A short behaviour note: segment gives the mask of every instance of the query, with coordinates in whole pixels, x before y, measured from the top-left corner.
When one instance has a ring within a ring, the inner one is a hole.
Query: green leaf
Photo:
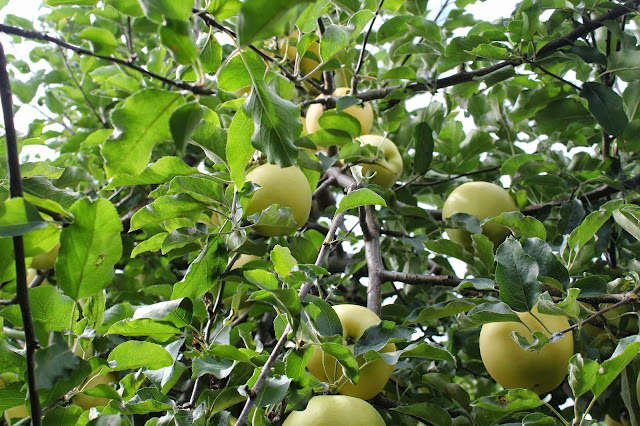
[[[230,92],[234,92],[245,87],[252,85],[252,75],[262,78],[267,70],[266,65],[259,55],[251,50],[242,51],[242,55],[235,55],[221,70],[218,77],[219,87],[223,90]]]
[[[37,209],[21,197],[12,198],[0,203],[0,237],[12,237],[25,234],[33,230],[45,228],[49,225],[42,219]]]
[[[120,344],[113,349],[107,358],[113,371],[133,370],[144,367],[153,370],[173,365],[174,360],[166,349],[159,345],[153,343],[141,341],[135,341],[131,340]]]
[[[99,0],[46,0],[43,4],[50,6],[65,6],[69,5],[88,6],[95,6]]]
[[[326,62],[339,52],[347,48],[350,43],[351,30],[347,27],[335,25],[329,25],[326,29],[322,36],[319,52],[323,62]]]
[[[76,301],[95,294],[104,289],[112,281],[115,265],[120,259],[123,249],[121,235],[123,227],[115,207],[108,200],[100,199],[93,202],[87,199],[76,201],[70,210],[76,218],[70,226],[63,228],[60,239],[60,248],[55,270],[59,288]]]
[[[596,360],[584,359],[580,353],[577,354],[573,355],[569,363],[569,376],[568,381],[573,393],[574,397],[577,398],[581,396],[591,389],[596,382],[596,377],[600,366]]]
[[[430,424],[437,426],[449,426],[453,425],[452,419],[448,412],[439,406],[431,403],[417,403],[419,404],[408,405],[392,408],[392,410],[398,412],[420,418]]]
[[[600,396],[604,391],[622,371],[636,356],[640,350],[640,336],[634,335],[620,339],[614,352],[611,357],[602,363],[597,375],[595,383],[591,389],[595,397]]]
[[[268,303],[275,307],[280,311],[288,314],[290,322],[296,323],[299,319],[302,306],[298,295],[296,291],[292,289],[273,289],[269,290],[260,290],[252,293],[248,300],[259,301]]]
[[[608,56],[607,73],[613,73],[622,80],[628,82],[639,80],[640,64],[640,51],[627,49],[613,52]]]
[[[193,380],[206,374],[211,374],[219,379],[223,379],[229,376],[235,365],[234,361],[227,359],[220,361],[218,361],[208,355],[204,355],[197,358],[193,361],[192,370],[193,371],[192,378]]]
[[[172,55],[175,61],[180,64],[191,64],[195,62],[198,57],[198,52],[195,41],[193,30],[191,24],[186,21],[174,19],[166,19],[163,26],[161,26],[159,31],[160,39],[162,43]]]
[[[481,44],[476,46],[470,51],[468,53],[485,58],[489,59],[498,60],[504,60],[509,58],[510,54],[508,50],[504,47],[500,45],[496,44]]]
[[[228,161],[231,177],[237,188],[242,188],[245,182],[246,173],[245,172],[247,166],[255,151],[251,143],[251,137],[254,131],[254,125],[252,119],[242,107],[236,113],[229,128],[228,138],[226,148],[226,157]]]
[[[21,405],[25,405],[26,401],[26,390],[27,389],[23,390],[23,383],[11,383],[6,385],[0,389],[0,412],[4,411],[10,408],[16,407]]]
[[[133,17],[141,17],[145,15],[137,0],[107,0],[106,4],[110,5],[120,12],[126,15]]]
[[[241,45],[245,46],[258,40],[263,40],[271,36],[278,35],[284,33],[284,22],[290,19],[293,21],[305,10],[296,6],[300,5],[305,6],[312,0],[252,0],[243,4],[238,16],[237,35],[238,41]]]
[[[83,360],[71,352],[68,347],[65,339],[59,334],[54,334],[53,344],[46,348],[36,351],[34,358],[35,360],[35,376],[38,389],[54,389],[61,382],[66,382],[68,390],[80,384],[87,376],[91,370],[89,363]]]
[[[189,195],[196,200],[206,204],[216,204],[224,202],[224,198],[223,189],[218,181],[208,175],[194,175],[190,176],[178,176],[172,179],[166,195],[185,194]]]
[[[193,0],[138,0],[139,3],[147,17],[154,22],[161,23],[163,22],[163,17],[183,21],[188,21],[194,4]]]
[[[205,204],[196,200],[188,194],[178,194],[176,195],[169,195],[160,197],[152,203],[139,210],[132,216],[130,231],[134,231],[139,229],[146,225],[160,223],[167,220],[177,218],[188,218],[194,220],[198,219],[201,212],[207,208]]]
[[[79,38],[90,41],[93,47],[94,52],[101,55],[110,55],[115,52],[118,43],[112,32],[104,28],[92,26],[87,26],[78,35]]]
[[[138,337],[149,336],[160,342],[165,342],[177,335],[180,334],[180,329],[169,323],[158,321],[152,319],[142,318],[143,319],[124,320],[117,322],[110,327],[106,334],[115,334],[132,337]]]
[[[614,220],[626,231],[639,241],[640,239],[640,207],[636,206],[637,205],[626,204],[613,212]]]
[[[367,328],[361,337],[356,341],[354,348],[354,354],[356,357],[369,351],[369,350],[378,351],[384,347],[392,338],[395,341],[409,341],[414,331],[410,328],[396,325],[393,321],[382,321],[378,324]]]
[[[580,96],[587,99],[590,111],[596,120],[608,134],[618,137],[622,135],[629,121],[625,112],[622,97],[612,90],[613,89],[601,83],[587,82],[583,84]]]
[[[516,236],[520,237],[521,236],[533,238],[538,238],[542,240],[546,240],[546,230],[543,224],[532,216],[525,216],[520,212],[505,212],[498,216],[492,218],[484,223],[498,223],[512,230]]]
[[[278,377],[267,377],[256,398],[255,404],[259,407],[263,407],[268,405],[277,404],[283,400],[289,388],[292,379],[283,375]]]
[[[269,271],[260,269],[252,269],[243,272],[248,281],[252,284],[263,290],[269,291],[278,289],[279,287],[278,279],[272,274]]]
[[[173,139],[176,144],[177,149],[180,153],[184,152],[186,145],[191,135],[201,122],[204,112],[203,108],[197,102],[188,102],[175,109],[170,119],[170,129]]]
[[[447,361],[455,365],[456,363],[455,357],[447,350],[434,345],[422,342],[416,345],[410,345],[402,351],[401,358],[423,358],[427,359]],[[390,351],[389,353],[381,354],[386,360],[386,354],[393,354]]]
[[[271,261],[273,262],[276,273],[281,277],[286,277],[297,264],[297,260],[292,256],[289,248],[276,245],[272,250],[270,256]]]
[[[566,268],[553,252],[551,246],[541,239],[535,238],[528,238],[523,241],[522,246],[525,253],[537,262],[539,269],[539,277],[549,277],[554,279],[561,283],[564,289],[568,288],[570,281],[569,271]]]
[[[255,80],[254,76],[254,86],[252,91],[243,106],[247,114],[251,115],[254,126],[254,132],[251,139],[253,146],[267,155],[268,162],[283,168],[297,164],[298,149],[293,142],[301,133],[302,124],[298,118],[300,114],[300,109],[291,102],[280,97],[262,80]]]
[[[449,317],[472,310],[476,306],[473,302],[462,300],[453,300],[455,301],[444,302],[433,304],[424,308],[417,308],[407,317],[404,323],[406,324],[415,323],[423,323],[437,319]]]
[[[43,176],[50,179],[58,179],[62,175],[64,170],[63,168],[55,167],[51,166],[48,162],[44,161],[40,161],[36,162],[32,162],[24,163],[20,164],[20,172],[22,177]]]
[[[178,299],[186,297],[194,301],[203,295],[208,291],[216,284],[226,267],[228,258],[226,249],[218,237],[212,237],[207,245],[200,254],[190,265],[183,279],[179,282],[174,284],[171,299]]]
[[[128,174],[119,174],[111,178],[108,186],[104,189],[111,190],[122,186],[145,185],[158,184],[171,181],[174,177],[179,176],[191,175],[199,173],[198,169],[188,166],[181,158],[170,156],[166,156],[159,159],[144,169],[141,173],[136,175]]]
[[[532,161],[544,161],[544,157],[540,154],[520,154],[509,157],[503,164],[501,168],[501,174],[506,175],[512,175],[516,173],[520,167]]]
[[[353,137],[361,136],[361,125],[358,119],[345,112],[339,112],[335,110],[326,111],[319,117],[318,122],[321,128],[327,131],[341,131],[346,133]]]
[[[545,404],[534,391],[523,389],[512,389],[500,391],[488,396],[484,396],[472,402],[471,405],[476,407],[479,411],[476,416],[488,420],[484,424],[490,424],[508,415],[521,411],[533,410]]]
[[[341,199],[336,214],[358,207],[368,205],[381,205],[386,207],[387,205],[384,199],[378,194],[367,188],[361,188],[351,192]]]
[[[413,133],[412,131],[413,144],[415,151],[415,155],[413,163],[413,169],[415,174],[425,174],[430,168],[433,157],[434,145],[433,131],[427,122],[419,122],[414,128]]]
[[[589,242],[604,223],[610,218],[613,213],[623,202],[622,200],[613,200],[606,203],[597,211],[593,212],[586,217],[581,224],[572,231],[568,239],[568,247],[574,250],[578,251],[584,247],[587,242]]]
[[[319,297],[313,295],[307,294],[304,302],[311,302],[305,306],[305,311],[314,324],[316,331],[322,336],[342,336],[343,332],[343,327],[337,314],[331,305]]]
[[[164,232],[161,232],[144,241],[138,243],[134,248],[131,253],[131,258],[135,257],[139,254],[150,251],[156,251],[161,249],[163,241],[167,237],[168,233]]]
[[[26,359],[24,355],[19,354],[19,349],[9,345],[3,338],[0,338],[0,371],[17,374],[22,376],[26,370]],[[0,397],[0,401],[4,400]],[[1,404],[0,406],[0,412],[1,410]]]
[[[496,280],[500,289],[500,298],[512,309],[519,312],[527,312],[532,310],[535,305],[541,293],[541,289],[540,284],[537,279],[539,271],[538,263],[531,257],[526,254],[518,241],[512,238],[508,238],[498,249],[496,256],[497,267],[496,268]]]
[[[190,299],[185,298],[166,301],[144,306],[137,309],[134,314],[133,319],[147,318],[167,321],[171,322],[177,326],[182,327],[186,326],[190,323],[193,311],[193,304]]]
[[[62,331],[69,328],[72,318],[72,312],[74,312],[74,301],[70,298],[64,295],[55,287],[46,285],[28,289],[32,319],[44,325],[48,330]],[[72,319],[77,320],[78,313],[76,310],[76,318]]]
[[[340,344],[329,342],[320,345],[321,350],[327,354],[334,357],[342,367],[343,371],[352,383],[356,383],[359,378],[359,368],[358,363],[350,349]]]
[[[109,177],[124,173],[136,175],[143,171],[147,167],[153,147],[157,144],[171,137],[169,121],[174,110],[184,102],[184,98],[177,92],[169,92],[156,89],[143,89],[125,100],[112,110],[110,117],[117,134],[103,144],[102,153],[105,159],[105,168]]]

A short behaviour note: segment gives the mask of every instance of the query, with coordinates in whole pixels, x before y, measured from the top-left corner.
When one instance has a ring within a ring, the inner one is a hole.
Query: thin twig
[[[214,95],[216,91],[184,82],[173,80],[147,70],[126,60],[112,56],[101,55],[84,48],[69,43],[63,40],[38,31],[20,28],[4,24],[0,24],[0,32],[2,33],[14,35],[28,39],[35,40],[46,41],[66,49],[71,50],[80,55],[87,55],[121,65],[134,70],[154,79],[156,79],[166,84],[201,95]]]
[[[105,129],[109,128],[110,126],[96,110],[82,87],[76,78],[69,64],[65,54],[61,47],[59,47],[60,52],[63,59],[64,64],[67,69],[72,80],[77,87],[81,93],[91,111],[96,117]]]
[[[24,257],[24,246],[22,236],[14,236],[13,240],[16,275],[16,298],[19,304],[23,321],[23,327],[25,331],[27,378],[30,406],[33,425],[40,426],[42,413],[36,384],[34,355],[38,345],[31,313],[26,280],[26,271]],[[9,177],[9,193],[11,198],[19,198],[23,196],[16,132],[14,127],[12,94],[4,49],[0,42],[0,100],[2,107],[4,119],[7,161]]]
[[[288,324],[264,365],[253,387],[248,392],[249,396],[236,423],[237,426],[246,426],[250,412],[260,391],[264,384],[274,362],[286,343],[289,334],[292,330]],[[316,260],[315,265],[321,267],[324,263],[334,241],[335,234],[346,212],[346,211],[336,215],[332,221],[329,231],[324,240]],[[310,281],[303,285],[298,294],[302,302],[311,288],[315,283]],[[356,188],[354,184],[349,190]]]
[[[359,75],[364,62],[364,58],[366,51],[367,42],[375,22],[375,21],[379,14],[382,6],[385,0],[380,0],[376,10],[374,16],[371,21],[368,29],[364,36],[360,53],[352,81],[351,88],[351,95],[357,95],[357,88],[359,79]]]

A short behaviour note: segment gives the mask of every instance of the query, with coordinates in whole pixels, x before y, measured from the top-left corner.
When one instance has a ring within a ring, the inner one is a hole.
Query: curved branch
[[[4,24],[0,24],[0,32],[21,37],[27,39],[45,41],[75,52],[80,55],[87,55],[111,62],[116,63],[134,70],[154,79],[156,79],[166,84],[200,95],[213,95],[217,91],[186,83],[170,79],[147,70],[127,60],[111,56],[97,54],[89,50],[69,43],[63,40],[35,30],[19,28]]]
[[[359,75],[363,65],[364,57],[366,53],[366,49],[367,43],[375,22],[377,17],[380,13],[381,8],[385,0],[380,0],[376,10],[374,16],[371,21],[368,29],[364,36],[357,64],[354,73],[352,80],[351,87],[351,92],[353,95],[357,95],[357,88],[359,79]]]

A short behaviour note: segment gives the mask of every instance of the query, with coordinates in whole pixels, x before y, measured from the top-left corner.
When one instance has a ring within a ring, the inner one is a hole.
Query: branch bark
[[[41,425],[41,419],[42,415],[34,371],[35,367],[34,356],[38,343],[31,314],[26,277],[26,270],[24,258],[24,246],[22,236],[14,236],[13,240],[16,275],[16,287],[17,293],[16,298],[20,307],[25,335],[28,395],[31,410],[32,424],[36,426]],[[6,143],[6,151],[9,176],[9,191],[11,199],[22,197],[23,193],[22,189],[19,157],[16,133],[13,118],[13,111],[12,94],[4,49],[0,42],[0,100],[3,112]]]

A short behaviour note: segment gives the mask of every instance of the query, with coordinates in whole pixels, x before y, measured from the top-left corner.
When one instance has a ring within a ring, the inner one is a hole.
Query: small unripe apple
[[[518,209],[508,192],[500,186],[486,182],[467,182],[454,189],[447,198],[442,208],[442,217],[446,219],[457,213],[465,213],[477,216],[480,222],[489,217],[499,216],[503,212],[517,211]],[[493,223],[489,223],[482,226],[482,233],[490,239],[496,248],[503,242],[510,233],[509,229],[501,225]],[[445,229],[450,240],[460,244],[469,250],[473,247],[470,232],[462,229]]]
[[[549,333],[531,313],[527,312],[522,313],[518,312],[519,319],[530,328],[518,322],[497,322],[484,324],[481,329],[479,343],[481,357],[485,367],[493,379],[506,389],[525,388],[540,394],[551,391],[561,384],[568,372],[569,360],[574,352],[574,345],[572,332],[566,333],[560,340],[547,344],[539,350],[525,350],[509,336],[513,332],[517,332],[531,342],[532,334],[529,330],[542,332],[549,337]],[[552,334],[570,327],[567,317],[543,314],[539,313],[536,305],[533,310],[534,315],[542,322]]]
[[[387,138],[379,135],[363,135],[356,139],[363,145],[368,145],[378,147],[378,158],[374,164],[368,163],[359,163],[358,165],[362,166],[362,172],[364,176],[372,175],[375,171],[375,175],[372,179],[371,182],[381,187],[385,190],[391,188],[401,175],[403,168],[403,162],[402,157],[397,147],[394,142]]]
[[[386,426],[384,420],[374,407],[362,399],[341,395],[322,395],[312,397],[304,411],[292,411],[282,425],[285,426],[340,426],[344,425],[355,426]]]
[[[57,243],[49,252],[35,256],[32,259],[31,267],[38,270],[49,270],[53,269],[58,256],[58,252],[60,247],[60,243]]]
[[[106,406],[111,400],[107,398],[96,397],[82,394],[79,393],[72,398],[72,403],[80,407],[84,410],[88,410],[92,407]],[[98,374],[80,386],[80,390],[86,390],[91,389],[101,384],[110,384],[118,381],[117,376],[113,373],[109,373],[105,375]]]
[[[354,386],[343,373],[342,368],[334,357],[324,353],[320,348],[314,348],[312,356],[308,362],[307,367],[312,375],[322,381],[332,384],[336,384],[338,393],[366,400],[372,398],[382,390],[392,374],[395,366],[387,364],[383,359],[378,359],[369,363],[362,367],[365,362],[364,355],[360,355],[356,359],[361,367],[358,383]],[[377,324],[381,321],[379,317],[369,309],[358,305],[345,304],[333,306],[343,327],[345,345],[353,352],[355,343],[362,336],[366,329]],[[394,343],[389,343],[377,352],[383,353],[397,350]]]
[[[363,104],[350,106],[342,111],[357,119],[360,123],[361,127],[361,135],[365,135],[369,133],[373,124],[374,114],[372,107],[368,102]],[[317,103],[309,106],[306,116],[306,126],[308,133],[314,133],[320,129],[319,120],[324,111],[324,105]],[[344,96],[350,94],[350,88],[342,87],[336,89],[333,94],[335,96]],[[322,98],[324,95],[320,95],[318,99]]]
[[[259,189],[254,192],[247,208],[246,217],[260,212],[277,203],[281,207],[290,207],[297,225],[291,226],[277,226],[259,225],[252,227],[255,231],[265,236],[286,235],[296,230],[304,225],[309,217],[312,200],[312,195],[309,183],[303,172],[296,166],[287,167],[283,169],[273,164],[265,164],[252,169],[246,176],[246,180],[260,185]]]

